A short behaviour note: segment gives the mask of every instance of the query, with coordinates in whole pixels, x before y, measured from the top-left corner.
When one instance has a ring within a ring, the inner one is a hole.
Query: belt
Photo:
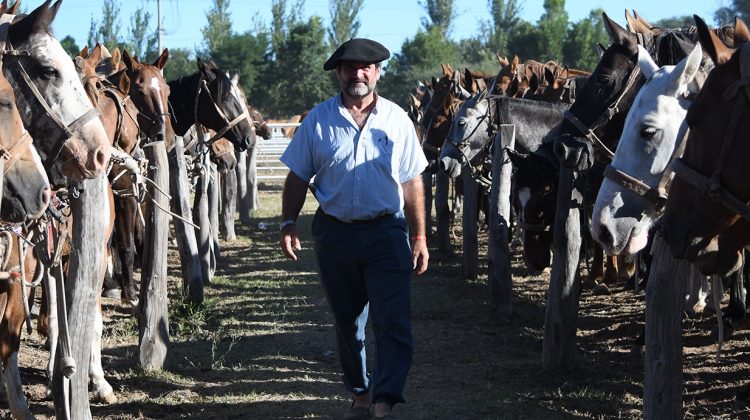
[[[366,224],[374,222],[387,217],[393,216],[393,214],[384,214],[371,219],[365,219],[348,221],[344,221],[326,213],[321,209],[319,209],[320,213],[327,218],[333,221],[340,223],[353,225]]]

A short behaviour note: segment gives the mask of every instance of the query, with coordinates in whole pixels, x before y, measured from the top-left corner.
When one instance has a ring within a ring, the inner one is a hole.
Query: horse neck
[[[170,92],[170,102],[172,109],[171,117],[172,119],[172,125],[177,135],[184,136],[187,131],[196,123],[195,109],[198,90],[201,82],[200,74],[196,73],[189,76],[185,76],[169,82]]]

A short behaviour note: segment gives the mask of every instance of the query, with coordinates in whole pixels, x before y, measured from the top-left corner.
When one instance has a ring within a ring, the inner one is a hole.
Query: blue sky
[[[404,41],[412,37],[421,26],[421,19],[427,15],[417,0],[365,0],[360,17],[361,24],[359,36],[378,40],[393,52],[397,52]],[[576,21],[588,15],[592,8],[601,7],[615,20],[623,24],[625,8],[635,9],[648,20],[653,21],[677,15],[698,14],[711,23],[714,10],[730,0],[603,0],[597,1],[567,0],[566,5],[570,21]],[[203,42],[200,29],[206,24],[205,14],[213,2],[209,0],[162,0],[162,10],[164,26],[167,32],[163,42],[166,47],[192,49]],[[100,19],[103,0],[64,0],[53,26],[56,36],[60,39],[67,35],[73,36],[80,47],[87,41],[91,18]],[[458,15],[450,37],[457,39],[471,37],[479,32],[480,22],[488,20],[486,0],[454,0]],[[256,21],[271,22],[270,0],[231,0],[230,7],[235,32],[244,32],[254,27]],[[152,12],[154,27],[156,20],[156,0],[118,0],[121,10],[121,35],[125,37],[131,13],[143,4]],[[316,14],[322,17],[326,25],[329,20],[328,0],[306,0],[302,15],[306,17]],[[535,23],[543,12],[543,0],[520,0],[522,7],[522,18]],[[40,4],[41,0],[34,2],[24,0],[23,7],[30,8]],[[288,5],[295,0],[287,0]]]

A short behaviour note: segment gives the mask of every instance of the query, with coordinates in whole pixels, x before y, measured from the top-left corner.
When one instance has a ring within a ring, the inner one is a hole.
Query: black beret
[[[372,40],[361,38],[354,38],[339,46],[336,50],[326,62],[322,68],[327,71],[335,68],[340,61],[349,61],[365,63],[377,63],[385,60],[390,57],[390,52],[384,46],[377,42]]]

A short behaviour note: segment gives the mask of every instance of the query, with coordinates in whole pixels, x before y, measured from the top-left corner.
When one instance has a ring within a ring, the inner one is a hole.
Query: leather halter
[[[625,85],[619,95],[596,120],[592,124],[587,126],[569,110],[564,111],[564,118],[571,122],[576,129],[601,153],[610,160],[614,157],[614,152],[611,151],[595,133],[596,130],[605,125],[616,115],[620,112],[619,105],[622,100],[625,96],[636,84],[638,77],[641,74],[640,67],[636,64],[629,75]],[[639,44],[641,42],[639,37]]]
[[[41,106],[43,107],[47,115],[62,133],[61,140],[57,142],[47,156],[44,163],[44,167],[51,167],[61,152],[64,146],[84,124],[100,115],[98,109],[93,107],[84,113],[69,124],[65,125],[60,118],[51,108],[41,93],[31,79],[20,60],[16,60],[20,74],[23,80]],[[4,58],[9,57],[17,58],[26,57],[30,57],[30,52],[22,50],[14,50],[8,41],[5,42],[6,49],[0,51],[0,55]],[[3,26],[10,24],[4,23]]]
[[[667,189],[671,179],[671,175],[675,172],[674,167],[674,163],[682,154],[685,148],[689,134],[689,130],[684,122],[682,126],[686,127],[683,135],[680,139],[673,152],[665,169],[662,174],[656,187],[652,187],[643,181],[621,170],[616,168],[611,164],[607,165],[604,171],[604,177],[640,196],[650,202],[652,206],[651,210],[656,214],[660,213],[663,209],[667,199],[668,193]]]
[[[201,74],[197,93],[196,91],[194,110],[194,121],[199,128],[199,134],[194,141],[185,146],[186,150],[196,141],[203,141],[203,129],[202,124],[198,123],[198,109],[201,95],[204,91],[207,93],[211,103],[217,112],[226,124],[220,129],[215,132],[217,133],[204,143],[208,145],[223,137],[225,133],[243,120],[247,118],[252,128],[255,127],[247,109],[245,110],[231,121],[228,118],[215,101],[206,81]]]
[[[693,168],[682,159],[676,159],[673,163],[673,170],[677,176],[696,188],[716,203],[724,206],[735,214],[734,220],[741,217],[750,222],[750,208],[747,203],[726,189],[721,183],[721,173],[728,158],[734,141],[737,137],[737,130],[744,107],[750,93],[750,47],[746,42],[739,47],[740,61],[740,78],[732,83],[723,94],[724,100],[730,100],[736,98],[736,100],[716,163],[714,170],[710,177],[702,174]]]

